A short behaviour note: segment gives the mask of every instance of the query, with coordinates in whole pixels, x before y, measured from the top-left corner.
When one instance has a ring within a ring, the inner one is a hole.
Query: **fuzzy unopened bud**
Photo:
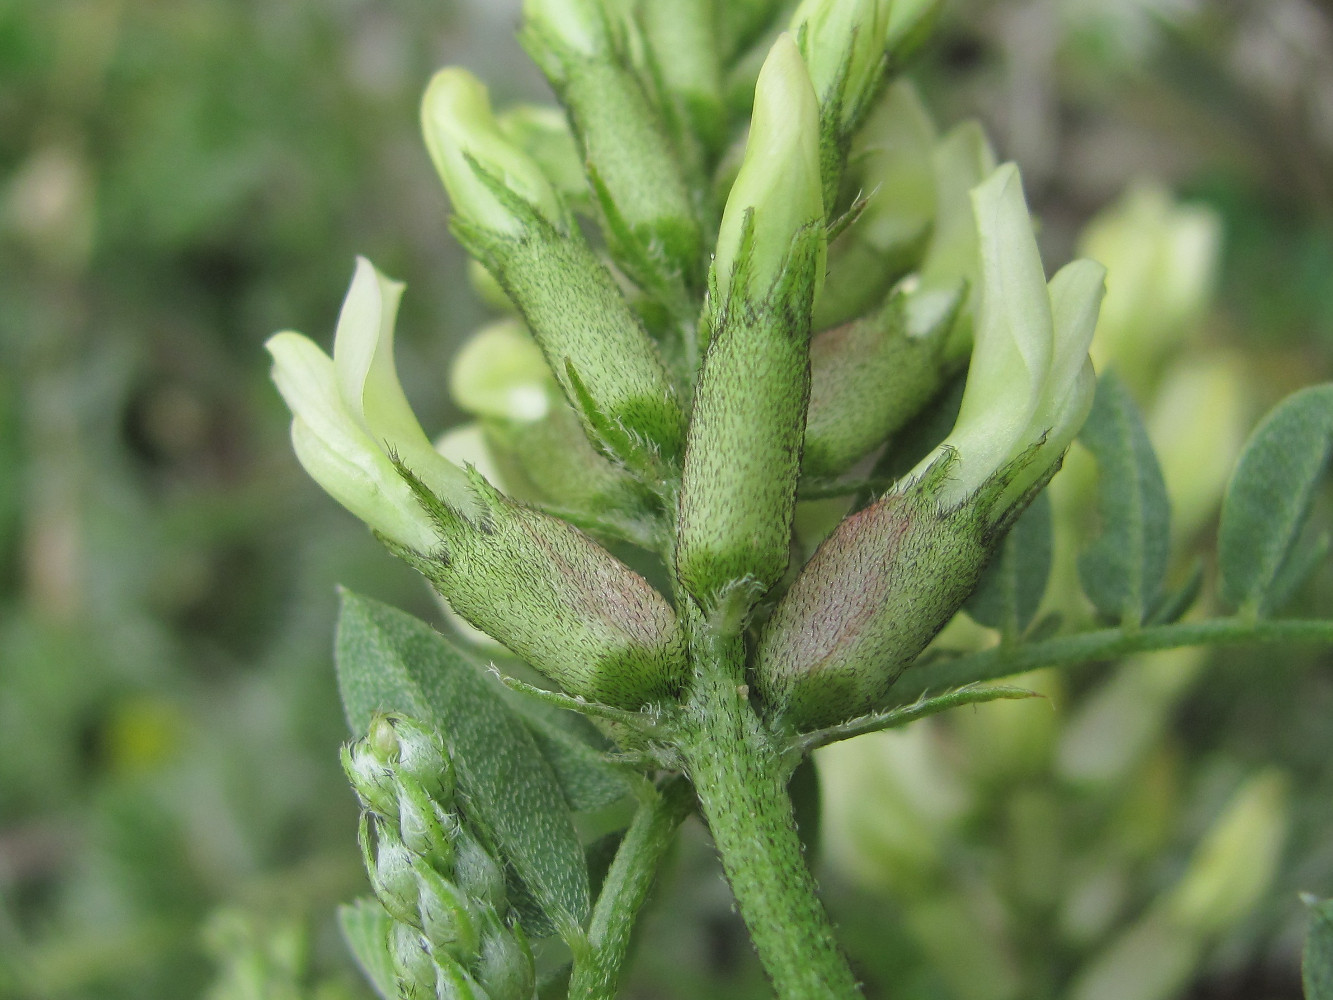
[[[820,333],[813,338],[810,349],[811,387],[801,468],[806,475],[829,477],[843,474],[917,414],[941,388],[954,366],[946,350],[961,294],[941,304],[929,299],[924,304],[906,291],[899,291],[874,315]]]
[[[366,740],[357,740],[342,747],[341,758],[344,771],[363,806],[383,816],[390,816],[398,809],[397,786],[392,770],[373,750]]]
[[[397,832],[396,823],[363,813],[359,829],[359,837],[365,865],[376,896],[395,920],[420,928],[419,901],[419,883],[414,868],[417,858],[403,843]]]
[[[480,943],[480,930],[473,904],[459,886],[436,870],[420,857],[413,864],[413,872],[419,883],[419,910],[422,932],[433,948],[457,960],[466,961],[477,953]]]
[[[476,476],[473,489],[485,512],[476,524],[463,520],[424,491],[418,495],[433,511],[445,542],[443,551],[431,559],[409,551],[400,554],[424,574],[459,615],[497,640],[570,693],[631,709],[668,696],[681,686],[686,671],[684,638],[671,607],[650,584],[574,527],[538,511],[515,504]]]
[[[702,257],[702,232],[679,164],[663,123],[622,54],[632,43],[623,36],[638,29],[629,19],[611,18],[598,0],[526,0],[521,40],[565,105],[591,178],[606,237],[621,264],[647,284],[665,286],[682,281],[692,285]]]
[[[700,375],[682,479],[676,569],[686,587],[723,628],[738,628],[760,596],[780,578],[787,564],[809,378],[810,315],[824,257],[823,219],[817,162],[817,109],[808,76],[789,35],[777,40],[760,75],[746,159],[728,200],[713,271],[713,335]]]
[[[525,934],[517,923],[506,928],[492,915],[483,927],[475,978],[490,1000],[529,1000],[533,997],[535,981],[535,968],[532,953]]]
[[[504,911],[506,900],[506,888],[504,874],[497,862],[466,827],[460,827],[457,831],[454,843],[455,849],[453,868],[455,880],[471,898],[500,912]]]
[[[850,719],[879,707],[898,676],[954,614],[975,585],[995,539],[993,525],[970,510],[941,508],[936,493],[948,472],[939,467],[927,484],[903,493],[892,493],[844,521],[821,545],[779,603],[760,636],[754,678],[765,709],[776,724],[793,731],[813,729]]]
[[[793,15],[790,28],[798,43],[820,102],[821,156],[825,195],[830,198],[836,194],[851,138],[865,118],[879,90],[886,65],[885,46],[892,0],[804,0]]]
[[[564,211],[556,193],[538,164],[500,131],[491,109],[487,88],[475,76],[461,68],[453,67],[438,71],[426,90],[421,110],[422,126],[427,148],[458,215],[483,228],[517,237],[530,227],[532,221],[511,202],[521,202],[552,225],[563,226]],[[495,190],[501,184],[508,196]]]
[[[451,869],[455,862],[454,842],[457,835],[457,821],[438,800],[431,797],[417,781],[405,775],[398,775],[398,824],[403,843],[411,851],[426,858],[439,870]]]

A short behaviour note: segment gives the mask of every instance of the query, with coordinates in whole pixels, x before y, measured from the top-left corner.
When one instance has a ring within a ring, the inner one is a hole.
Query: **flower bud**
[[[823,543],[775,609],[759,640],[755,683],[769,715],[786,728],[803,729],[829,725],[879,708],[895,679],[960,608],[1008,526],[1051,475],[1090,407],[1093,381],[1087,349],[1101,292],[1103,269],[1085,260],[1069,265],[1047,287],[1015,169],[1007,165],[974,192],[982,262],[982,295],[971,367],[957,424],[945,442],[887,495],[845,521]]]
[[[407,924],[395,922],[390,928],[389,947],[395,973],[399,981],[400,989],[406,990],[409,997],[420,997],[424,1000],[433,998],[437,973],[435,963],[431,955],[429,943],[417,929]]]
[[[796,38],[820,103],[821,151],[826,196],[836,193],[851,137],[864,120],[879,89],[886,65],[885,46],[892,0],[803,0],[792,16],[789,30]]]
[[[802,232],[823,222],[824,208],[819,169],[818,102],[808,73],[791,36],[783,33],[772,46],[756,85],[754,108],[743,163],[728,196],[720,227],[712,269],[712,294],[723,303],[733,294],[732,282],[739,277],[743,284],[733,293],[745,297],[761,297],[774,284],[787,265],[795,238]],[[822,280],[823,252],[821,248],[816,284]]]
[[[817,113],[812,87],[790,36],[782,35],[774,45],[757,85],[754,116],[745,161],[726,206],[713,273],[712,326],[715,331],[702,367],[682,477],[676,567],[681,582],[723,628],[738,628],[758,598],[782,576],[787,564],[809,378],[810,315],[824,256],[824,233],[817,161]]]
[[[630,42],[621,35],[637,30],[628,19],[612,23],[599,0],[526,0],[521,40],[560,97],[568,111],[601,212],[604,235],[619,263],[645,285],[660,287],[691,280],[702,260],[702,234],[686,184],[663,124],[621,53]]]
[[[458,886],[433,868],[423,858],[416,858],[412,869],[419,886],[420,925],[423,933],[437,954],[441,953],[461,962],[466,962],[476,955],[481,942],[477,916],[470,901]]]
[[[398,820],[400,834],[404,844],[410,851],[425,858],[440,872],[451,871],[455,862],[454,843],[459,823],[439,802],[429,796],[418,782],[405,775],[399,775]]]
[[[874,315],[820,333],[812,339],[810,351],[811,387],[802,458],[803,474],[830,478],[844,473],[918,413],[942,387],[953,366],[946,350],[961,292],[940,312],[932,300],[924,304],[934,311],[921,316],[920,301],[901,289]]]
[[[474,491],[486,512],[477,524],[463,520],[422,491],[422,502],[432,506],[446,546],[434,559],[404,551],[399,554],[425,575],[461,617],[490,635],[570,693],[629,709],[670,695],[682,684],[686,668],[684,639],[671,607],[651,585],[571,525],[514,503],[475,476]]]
[[[454,879],[471,899],[500,913],[504,910],[507,897],[504,875],[498,863],[467,828],[459,826],[454,840],[455,854],[453,865]]]
[[[441,734],[408,717],[396,714],[379,716],[372,726],[372,741],[377,730],[383,732],[383,722],[391,725],[396,738],[395,771],[399,779],[407,779],[419,784],[423,792],[446,809],[453,799],[454,779],[452,763],[446,751]]]
[[[521,194],[503,196],[504,207],[518,221],[517,228],[460,208],[453,229],[472,255],[484,264],[525,320],[567,398],[575,406],[591,439],[632,469],[654,477],[661,476],[660,462],[677,460],[682,445],[684,417],[676,392],[656,347],[603,264],[596,257],[577,230],[563,231]],[[498,175],[495,183],[506,182],[508,175]],[[451,173],[441,168],[447,186]]]
[[[427,551],[437,544],[433,526],[388,457],[392,453],[438,496],[466,514],[474,507],[465,474],[437,454],[415,419],[398,382],[392,354],[394,320],[402,286],[383,277],[366,260],[358,258],[355,276],[339,318],[333,360],[301,334],[286,332],[269,339],[267,346],[274,359],[273,379],[293,413],[292,441],[302,466],[330,495],[384,536],[407,548]]]
[[[341,750],[341,759],[344,771],[363,806],[383,816],[392,816],[398,811],[397,788],[392,771],[372,749],[367,740],[357,740],[343,746]]]
[[[858,188],[865,200],[856,221],[829,247],[829,273],[812,328],[822,331],[863,316],[882,303],[887,292],[919,263],[930,238],[936,213],[935,149],[938,143],[935,127],[914,88],[904,79],[889,86],[858,133],[848,161]]]
[[[365,865],[375,894],[385,908],[395,920],[420,928],[418,880],[414,868],[416,858],[403,843],[392,822],[363,812],[359,828],[359,838]]]
[[[564,211],[552,185],[535,161],[501,133],[491,110],[487,88],[466,70],[452,66],[436,73],[424,95],[421,113],[423,132],[428,150],[458,215],[480,227],[512,237],[521,236],[531,225],[530,215],[537,215],[551,225],[564,228]],[[527,204],[528,212],[519,211],[515,201]],[[496,190],[496,184],[504,187],[507,197]]]
[[[476,980],[490,1000],[532,1000],[535,983],[535,966],[532,953],[525,934],[516,922],[510,927],[503,926],[494,915],[490,915],[483,930],[478,961],[476,967]]]
[[[435,1000],[492,1000],[479,986],[462,965],[446,955],[437,955],[437,974],[435,988]]]

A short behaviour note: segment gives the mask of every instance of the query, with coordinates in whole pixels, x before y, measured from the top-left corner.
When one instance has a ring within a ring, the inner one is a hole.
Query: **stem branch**
[[[1198,645],[1231,645],[1281,643],[1313,643],[1333,645],[1333,620],[1256,620],[1229,616],[1200,622],[1178,623],[1133,630],[1111,628],[1028,644],[1002,645],[977,653],[965,655],[915,671],[909,671],[894,688],[895,701],[915,699],[929,690],[940,690],[989,681],[1039,668],[1118,658],[1131,654]]]
[[[575,963],[568,991],[569,1000],[611,1000],[615,995],[622,966],[627,955],[636,915],[645,901],[653,883],[660,860],[673,841],[677,827],[692,809],[694,801],[688,782],[678,776],[670,780],[639,808],[614,858],[593,912],[588,935],[589,951]]]

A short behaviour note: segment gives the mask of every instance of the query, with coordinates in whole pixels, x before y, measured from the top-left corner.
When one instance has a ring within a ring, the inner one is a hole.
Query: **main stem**
[[[861,995],[853,973],[842,954],[804,858],[786,788],[787,772],[763,725],[751,707],[745,686],[742,639],[716,636],[702,623],[695,634],[696,681],[689,700],[690,732],[679,747],[735,897],[759,956],[781,1000],[847,1000]]]

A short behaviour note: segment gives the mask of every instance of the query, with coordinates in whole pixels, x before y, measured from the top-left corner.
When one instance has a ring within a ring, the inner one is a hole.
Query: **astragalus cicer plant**
[[[292,410],[295,453],[311,476],[429,581],[455,615],[494,640],[499,681],[479,670],[478,647],[361,597],[345,594],[337,658],[347,715],[360,739],[344,755],[365,811],[361,841],[377,899],[346,910],[343,925],[361,962],[385,996],[525,999],[564,980],[572,997],[613,996],[633,922],[677,825],[696,806],[711,833],[758,954],[781,997],[852,997],[859,993],[803,858],[786,786],[794,768],[816,747],[971,702],[1028,695],[984,682],[1029,668],[1193,642],[1333,637],[1326,622],[1272,622],[1263,617],[1309,568],[1294,544],[1330,442],[1329,388],[1308,389],[1268,420],[1236,472],[1222,524],[1222,590],[1239,617],[1178,625],[1198,586],[1164,590],[1167,515],[1160,477],[1128,394],[1112,379],[1098,387],[1088,355],[1103,289],[1103,268],[1081,259],[1046,279],[1016,166],[998,165],[975,124],[939,136],[908,84],[891,79],[928,27],[936,4],[919,0],[808,0],[790,13],[773,0],[528,0],[520,36],[561,100],[564,116],[526,107],[495,115],[483,84],[463,69],[443,69],[428,86],[421,115],[427,147],[453,204],[452,228],[516,318],[482,332],[460,359],[455,395],[480,418],[491,476],[438,452],[413,415],[395,373],[392,335],[401,286],[360,260],[329,355],[295,332],[273,337],[274,379]],[[1049,571],[1049,514],[1024,518],[1081,430],[1101,469],[1102,533],[1083,554],[1085,590],[1110,627],[1035,641],[1032,619]],[[917,660],[970,598],[973,617],[998,629],[1000,643],[978,654]],[[637,802],[606,877],[591,885],[584,833],[620,801]],[[840,499],[844,515],[806,560],[819,528],[793,528],[801,501]],[[521,662],[554,687],[538,687],[506,672]]]

